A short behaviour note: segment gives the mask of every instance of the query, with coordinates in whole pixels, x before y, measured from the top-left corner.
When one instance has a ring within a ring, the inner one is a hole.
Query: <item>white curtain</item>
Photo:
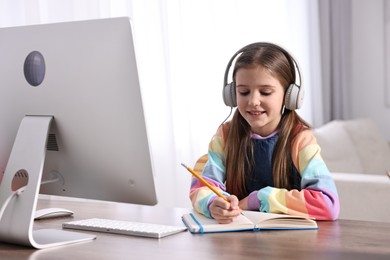
[[[351,33],[352,29],[351,20],[351,0],[323,0],[319,2],[319,16],[321,37],[322,67],[322,94],[323,110],[324,122],[339,119],[350,119],[350,94],[352,90],[351,82]]]
[[[306,93],[304,105],[299,112],[307,121],[316,124],[322,117],[322,104],[313,99],[312,94],[319,95],[321,87],[319,39],[317,9],[317,1],[307,0],[135,0],[102,0],[98,1],[90,0],[0,0],[0,27],[123,16],[129,16],[133,19],[136,49],[148,130],[150,138],[160,204],[168,206],[189,206],[188,192],[190,183],[190,174],[180,166],[181,161],[192,166],[199,156],[207,152],[208,142],[221,122],[228,116],[230,109],[223,104],[222,95],[223,77],[226,65],[232,54],[246,44],[258,41],[269,41],[281,44],[294,54],[295,58],[299,61],[303,76]]]

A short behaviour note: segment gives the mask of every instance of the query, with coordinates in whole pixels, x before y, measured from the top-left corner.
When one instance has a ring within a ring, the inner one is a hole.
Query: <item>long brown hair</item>
[[[240,199],[245,197],[249,194],[245,187],[245,182],[246,170],[250,174],[253,163],[253,146],[251,139],[251,127],[236,109],[233,117],[226,142],[225,151],[226,155],[225,160],[225,164],[227,177],[226,182],[226,188],[229,193],[234,194]],[[234,82],[237,70],[244,68],[250,68],[254,66],[261,66],[269,70],[273,76],[277,78],[286,91],[289,85],[295,82],[295,69],[294,62],[289,54],[276,46],[264,44],[260,44],[243,51],[236,61],[233,72],[233,78]],[[278,127],[279,131],[279,137],[273,155],[273,178],[275,187],[291,189],[291,184],[288,174],[292,171],[291,141],[296,134],[304,128],[311,128],[294,110],[285,109]]]

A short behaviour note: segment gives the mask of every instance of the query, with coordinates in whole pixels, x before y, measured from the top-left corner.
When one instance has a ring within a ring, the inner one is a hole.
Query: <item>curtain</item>
[[[190,174],[179,165],[182,162],[192,166],[198,157],[207,152],[208,142],[222,121],[229,115],[230,109],[223,104],[222,97],[223,77],[226,65],[231,56],[240,48],[249,43],[260,41],[274,42],[282,45],[292,52],[299,63],[302,71],[306,93],[304,105],[298,112],[309,122],[315,122],[322,110],[321,103],[314,102],[313,95],[319,95],[321,87],[319,35],[318,30],[317,1],[307,0],[167,0],[102,0],[98,1],[88,0],[0,0],[0,27],[123,16],[129,16],[133,21],[135,42],[146,120],[152,153],[160,204],[168,206],[189,206],[188,192],[190,183]]]
[[[351,81],[351,18],[351,4],[350,0],[323,0],[319,2],[319,13],[321,46],[322,62],[322,99],[319,101],[323,103],[323,123],[338,119],[348,119],[350,116],[350,105],[349,94],[352,90]]]

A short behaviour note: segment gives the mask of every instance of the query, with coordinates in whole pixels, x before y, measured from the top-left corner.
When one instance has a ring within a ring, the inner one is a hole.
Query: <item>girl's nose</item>
[[[261,99],[260,94],[256,93],[252,93],[254,94],[251,94],[249,101],[249,105],[252,106],[257,107],[255,106],[260,106],[261,103]]]

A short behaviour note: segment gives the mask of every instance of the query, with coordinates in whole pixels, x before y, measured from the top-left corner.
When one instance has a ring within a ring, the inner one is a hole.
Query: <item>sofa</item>
[[[337,120],[333,121],[312,130],[321,148],[321,154],[335,181],[340,200],[340,219],[350,219],[368,221],[390,222],[390,177],[388,171],[390,171],[390,151],[389,142],[385,139],[383,134],[373,120],[368,118],[362,118],[350,120]]]

